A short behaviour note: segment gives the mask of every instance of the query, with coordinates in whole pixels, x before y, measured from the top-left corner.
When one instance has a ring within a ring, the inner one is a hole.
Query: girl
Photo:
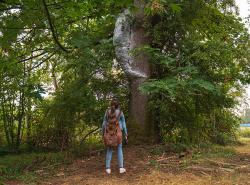
[[[125,136],[126,142],[128,136],[127,131],[126,124],[123,112],[119,109],[119,105],[117,101],[116,100],[112,100],[110,106],[111,106],[110,109],[107,110],[104,117],[102,127],[102,134],[104,137],[104,131],[105,133],[106,126],[108,123],[108,117],[109,113],[114,114],[115,112],[117,119],[120,114],[119,125],[120,129],[121,129]],[[123,143],[119,144],[118,143],[117,152],[119,167],[119,172],[121,173],[125,173],[126,171],[123,164],[123,157],[122,144]],[[111,147],[107,147],[106,160],[106,173],[109,174],[111,173],[111,162],[113,149]]]

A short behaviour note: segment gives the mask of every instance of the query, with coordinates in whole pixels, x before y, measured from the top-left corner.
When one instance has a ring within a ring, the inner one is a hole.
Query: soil
[[[188,185],[195,184],[200,185],[207,184],[211,185],[218,184],[240,184],[245,185],[250,184],[250,150],[245,150],[250,146],[249,142],[248,145],[244,145],[235,149],[240,151],[237,156],[226,160],[220,159],[213,160],[209,162],[194,164],[190,166],[185,166],[185,163],[188,159],[190,157],[188,153],[183,155],[171,153],[156,155],[152,155],[152,151],[153,147],[132,146],[124,148],[124,153],[125,165],[127,172],[124,174],[119,174],[116,152],[114,153],[112,161],[112,166],[111,168],[112,172],[109,176],[105,172],[105,167],[104,160],[105,154],[103,153],[96,155],[84,160],[77,160],[71,165],[59,172],[56,177],[43,182],[40,184],[67,185],[126,185],[131,184],[146,185],[169,184],[175,184]]]
[[[116,151],[113,155],[111,170],[112,170],[110,175],[105,173],[105,152],[99,152],[86,158],[75,160],[72,164],[65,166],[61,166],[57,169],[56,173],[52,175],[46,174],[42,171],[36,173],[41,173],[41,178],[38,183],[42,185],[131,185],[162,185],[167,184],[174,185],[212,185],[217,184],[234,185],[250,185],[250,140],[247,140],[244,145],[236,147],[235,148],[238,153],[237,156],[226,159],[221,158],[209,159],[201,162],[187,163],[193,154],[188,152],[179,154],[173,153],[162,153],[158,155],[153,155],[152,151],[155,146],[150,146],[146,147],[140,146],[128,146],[124,147],[124,153],[125,167],[127,171],[125,174],[119,174]],[[10,185],[23,184],[21,183],[8,181]]]

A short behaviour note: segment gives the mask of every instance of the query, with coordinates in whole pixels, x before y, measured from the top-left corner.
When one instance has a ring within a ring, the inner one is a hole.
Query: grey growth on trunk
[[[145,138],[143,135],[149,122],[148,119],[148,110],[147,112],[148,96],[141,93],[139,89],[140,85],[146,81],[150,78],[150,66],[149,59],[147,56],[147,54],[141,51],[135,55],[130,54],[133,50],[144,46],[149,43],[145,29],[143,25],[144,20],[143,7],[141,3],[143,1],[135,1],[135,6],[138,7],[138,11],[134,12],[133,11],[133,15],[127,10],[120,14],[119,15],[116,21],[113,39],[113,43],[114,43],[117,61],[121,66],[123,70],[129,79],[130,96],[129,103],[129,117],[128,126],[130,130],[131,135],[137,137],[141,136]],[[132,127],[136,126],[136,125],[140,127],[140,129],[134,129],[135,132],[132,134]]]
[[[129,78],[148,78],[147,74],[142,71],[139,70],[141,69],[136,69],[133,65],[134,59],[132,55],[131,57],[131,51],[134,49],[132,43],[131,34],[132,26],[131,24],[132,16],[128,9],[124,11],[124,12],[120,14],[116,21],[113,39],[113,43],[115,47],[115,50],[117,59],[125,73]]]

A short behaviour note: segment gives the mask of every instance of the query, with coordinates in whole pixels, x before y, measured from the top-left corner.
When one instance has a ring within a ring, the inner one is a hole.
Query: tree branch
[[[64,3],[71,2],[68,0],[64,1],[62,1],[60,2],[47,4],[47,8],[49,6],[55,6],[60,5]]]
[[[25,72],[29,72],[38,67],[48,60],[53,56],[54,56],[54,53],[52,53],[52,54],[48,56],[48,57],[43,60],[38,64],[34,66]]]
[[[47,51],[45,51],[41,53],[37,55],[36,55],[23,59],[18,62],[19,63],[27,61],[38,57],[43,55],[47,53]]]
[[[20,6],[16,5],[17,6],[14,6],[6,8],[1,8],[0,11],[6,11],[14,9],[22,9],[22,8],[21,4]]]
[[[80,144],[82,144],[87,137],[95,132],[100,129],[99,127],[97,128],[92,130],[84,136],[82,140],[81,139]]]
[[[0,29],[4,29],[17,30],[27,30],[34,29],[39,30],[40,29],[41,30],[48,29],[50,28],[42,27],[35,27],[29,28],[15,27],[0,27]]]
[[[0,3],[7,5],[9,5],[12,7],[1,8],[0,11],[6,11],[14,9],[25,9],[26,7],[26,6],[19,4],[14,5],[10,4],[9,4],[6,2],[1,2],[1,0],[0,1]],[[47,7],[52,6],[59,6],[64,3],[71,2],[68,0],[64,1],[62,1],[60,2],[47,4]],[[37,8],[31,8],[29,7],[30,10],[40,10]],[[64,8],[61,6],[60,8],[58,7],[54,9],[57,9]]]
[[[42,0],[44,7],[45,11],[49,24],[52,34],[52,36],[55,42],[63,51],[67,52],[67,51],[64,46],[60,43],[56,35],[55,29],[54,29],[51,18],[49,12],[48,8],[46,4],[45,0]]]
[[[41,51],[47,51],[52,50],[55,48],[51,48],[47,47],[49,48],[35,48],[27,53],[31,53]],[[27,54],[21,54],[23,55],[19,55],[17,58],[21,59],[22,58]]]

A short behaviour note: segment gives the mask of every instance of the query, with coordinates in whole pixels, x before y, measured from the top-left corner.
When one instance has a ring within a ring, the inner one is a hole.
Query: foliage
[[[239,18],[235,16],[236,8],[231,2],[219,2],[215,1],[207,2],[193,0],[180,2],[178,11],[173,12],[169,11],[155,11],[153,16],[148,17],[147,29],[149,36],[152,40],[151,45],[140,48],[147,52],[152,62],[155,69],[153,73],[152,78],[141,86],[141,91],[151,96],[151,109],[155,117],[155,122],[160,129],[162,141],[193,143],[208,141],[225,144],[233,137],[240,120],[231,111],[233,107],[237,104],[236,97],[241,95],[242,84],[249,84],[249,34]],[[167,9],[171,7],[168,1],[156,1]]]
[[[29,72],[25,73],[24,71],[28,70],[27,65],[20,63],[16,64],[13,60],[8,62],[4,61],[0,67],[1,76],[0,77],[1,84],[0,95],[0,100],[1,104],[0,111],[1,109],[0,118],[1,118],[0,125],[2,125],[6,140],[11,148],[14,149],[19,147],[23,132],[25,132],[24,130],[25,114],[28,113],[31,107],[31,101],[34,104],[41,100],[41,93],[43,93],[43,89],[39,83],[38,78],[36,74],[32,75]]]
[[[8,95],[4,90],[8,88],[12,92],[11,97],[15,102],[18,93],[23,90],[23,84],[28,87],[29,92],[23,92],[23,110],[21,115],[16,111],[9,117],[15,122],[10,124],[9,133],[16,132],[18,136],[13,136],[14,140],[18,137],[20,142],[28,143],[30,147],[39,146],[47,146],[49,142],[54,149],[65,149],[76,139],[78,141],[81,133],[75,133],[89,125],[100,126],[103,114],[108,104],[109,99],[113,97],[119,98],[122,106],[127,107],[127,83],[119,66],[113,61],[114,57],[114,51],[112,43],[112,35],[114,27],[115,15],[120,12],[121,8],[126,7],[132,2],[128,1],[83,1],[64,1],[60,2],[44,1],[14,1],[7,2],[0,2],[0,8],[3,13],[0,17],[1,21],[0,31],[1,49],[1,63],[0,67],[1,71],[1,82],[9,83],[9,86],[1,86],[2,91],[1,93],[4,98]],[[41,96],[45,88],[47,96],[52,90],[51,99],[45,99]],[[18,114],[22,122],[18,128],[21,132],[15,131],[18,124],[15,114]],[[3,129],[5,123],[4,120],[3,109],[1,109],[2,120],[0,118],[0,124]],[[18,149],[19,145],[8,142],[8,145],[15,145],[15,149]],[[8,82],[6,78],[10,78],[13,80]],[[20,103],[14,105],[19,108]],[[12,139],[6,138],[5,142]],[[9,115],[12,112],[7,110]]]
[[[13,155],[5,156],[1,156],[0,159],[0,174],[1,174],[0,178],[0,182],[2,181],[14,179],[23,181],[24,183],[34,182],[38,179],[37,174],[33,172],[44,167],[48,170],[49,170],[59,164],[61,165],[64,164],[70,163],[71,161],[70,157],[68,156],[64,153],[28,153],[26,154]]]
[[[239,136],[245,138],[250,138],[250,129],[248,128],[241,128],[239,131]]]
[[[131,0],[125,1],[106,0],[102,1],[92,0],[80,1],[22,0],[0,1],[0,4],[0,111],[0,144],[9,146],[11,150],[17,151],[22,144],[27,144],[28,148],[41,147],[49,149],[64,150],[80,143],[90,128],[97,129],[102,122],[103,115],[110,99],[116,97],[119,101],[126,115],[128,109],[129,89],[129,82],[116,61],[112,39],[116,16],[125,8],[129,8],[133,11],[137,11]],[[141,90],[150,96],[151,100],[150,106],[156,127],[160,128],[160,134],[162,141],[189,143],[208,141],[224,144],[233,137],[239,121],[231,110],[237,103],[236,98],[241,95],[241,86],[250,82],[249,67],[249,35],[237,15],[237,9],[232,1],[204,1],[196,0],[186,1],[164,0],[149,0],[145,6],[145,22],[144,27],[147,31],[149,45],[141,47],[138,51],[145,50],[152,62],[152,78],[141,86]]]
[[[242,115],[243,124],[244,123],[250,123],[250,109],[248,108],[247,107],[244,111],[244,115]]]

